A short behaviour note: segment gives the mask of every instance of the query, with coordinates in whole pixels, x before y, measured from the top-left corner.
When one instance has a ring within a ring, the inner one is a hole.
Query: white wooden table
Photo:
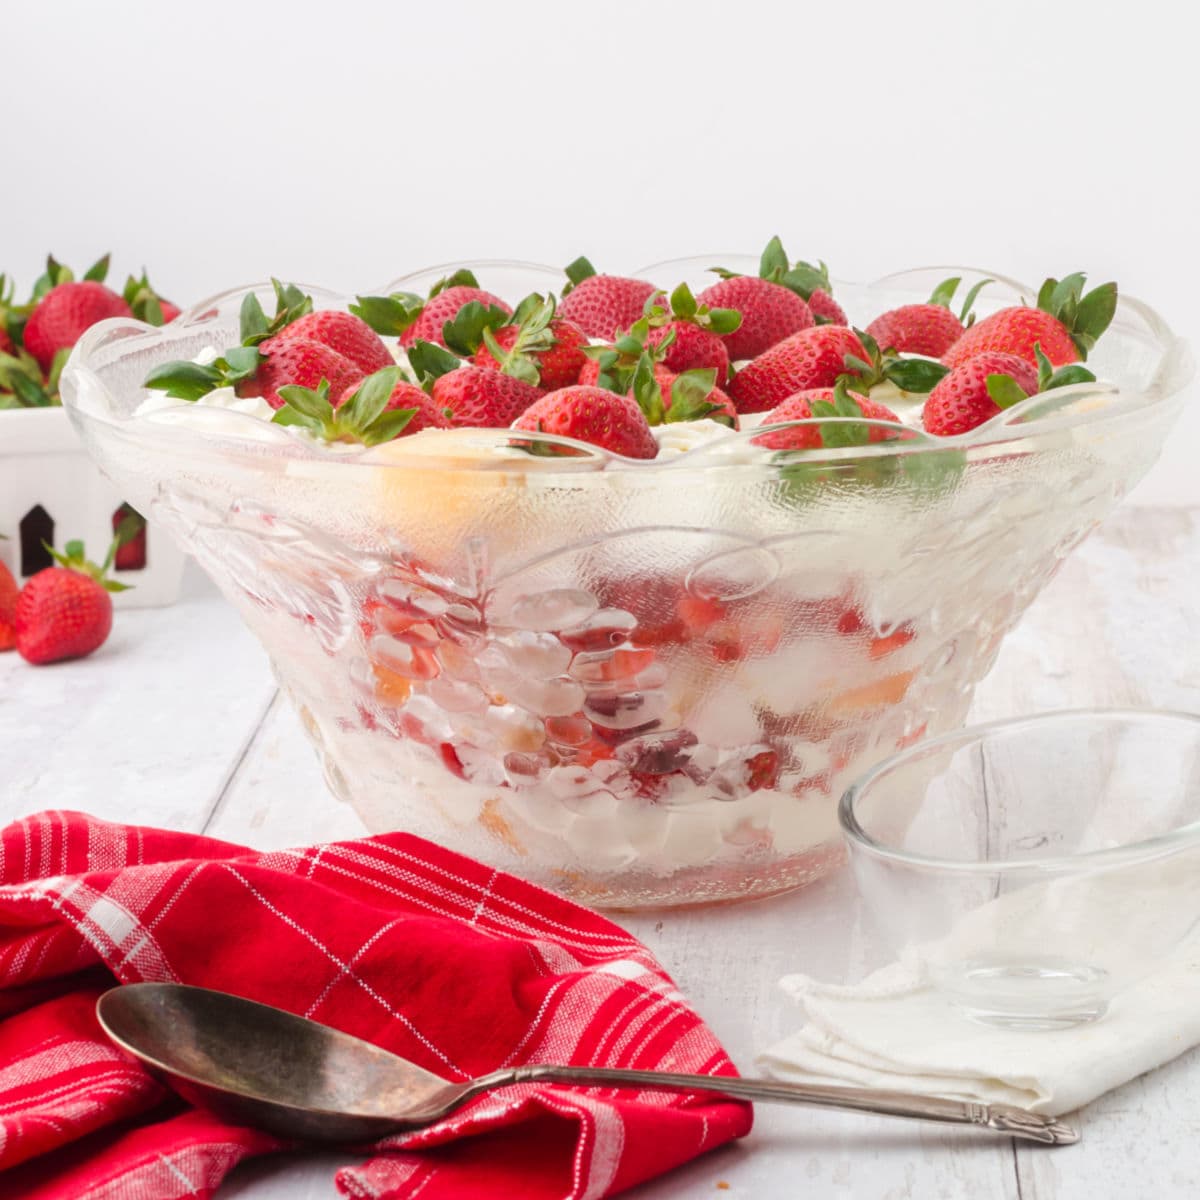
[[[122,612],[110,642],[90,660],[34,669],[11,654],[0,656],[0,821],[52,807],[84,809],[107,818],[189,829],[266,849],[363,833],[355,814],[329,797],[295,716],[278,696],[263,654],[207,580],[190,568],[183,600],[172,609]],[[631,1194],[639,1200],[682,1200],[697,1197],[796,1198],[849,1197],[1086,1200],[1100,1196],[1163,1197],[1195,1195],[1200,1172],[1196,1134],[1200,1101],[1200,1056],[1193,1052],[1097,1101],[1082,1114],[1083,1143],[1051,1152],[979,1134],[859,1116],[760,1106],[753,1134]],[[1074,554],[1005,644],[998,665],[977,693],[973,720],[1052,708],[1101,704],[1200,709],[1200,510],[1127,508],[1117,513]],[[785,898],[710,911],[650,914],[620,920],[654,950],[745,1072],[753,1069],[755,1054],[795,1025],[795,1014],[775,986],[780,975],[798,969],[832,979],[856,976],[874,963],[870,935],[861,927],[850,882],[841,876]],[[275,1157],[243,1166],[220,1191],[221,1200],[298,1200],[335,1196],[331,1173],[344,1155]]]

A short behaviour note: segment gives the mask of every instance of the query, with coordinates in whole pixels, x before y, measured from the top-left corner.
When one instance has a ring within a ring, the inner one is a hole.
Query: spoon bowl
[[[453,1083],[373,1044],[286,1011],[218,991],[176,984],[140,983],[110,989],[97,1002],[97,1017],[106,1034],[121,1048],[162,1075],[185,1098],[233,1122],[258,1127],[288,1139],[358,1144],[434,1123],[485,1091],[516,1084],[543,1083],[722,1095],[739,1099],[797,1103],[973,1126],[1049,1145],[1071,1144],[1080,1138],[1075,1128],[1055,1118],[1013,1107],[873,1089],[805,1085],[772,1080],[549,1064],[528,1064],[499,1070],[473,1080]]]

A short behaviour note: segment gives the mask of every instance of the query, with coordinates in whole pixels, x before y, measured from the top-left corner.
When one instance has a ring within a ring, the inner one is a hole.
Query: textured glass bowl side
[[[1152,462],[1178,409],[1187,352],[1151,314],[1125,313],[1124,388],[1027,401],[972,438],[895,443],[799,461],[731,463],[703,450],[666,463],[616,464],[600,451],[570,461],[477,452],[505,435],[467,430],[421,452],[403,440],[358,456],[329,451],[248,417],[188,412],[186,425],[132,417],[149,366],[231,340],[241,293],[229,293],[161,332],[119,321],[85,335],[63,379],[67,404],[90,450],[138,506],[145,505],[207,568],[261,639],[319,751],[334,792],[353,803],[372,829],[407,828],[601,905],[693,903],[782,890],[818,876],[840,855],[835,802],[850,780],[898,746],[957,725],[1006,632],[1061,560]],[[1056,409],[1029,422],[1038,404]]]
[[[1162,964],[1200,920],[1200,715],[1094,709],[1052,713],[973,728],[925,741],[879,763],[844,794],[838,810],[851,864],[869,912],[899,958],[909,958],[969,1011],[1000,1023],[1054,1027],[1100,1016],[1111,998]]]

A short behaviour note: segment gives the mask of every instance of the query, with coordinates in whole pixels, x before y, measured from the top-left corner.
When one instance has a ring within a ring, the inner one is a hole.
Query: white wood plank
[[[107,644],[87,659],[40,667],[29,666],[14,651],[0,656],[0,816],[4,822],[47,808],[82,809],[106,818],[199,831],[276,691],[264,653],[208,580],[192,570],[182,600],[171,608],[121,611]]]

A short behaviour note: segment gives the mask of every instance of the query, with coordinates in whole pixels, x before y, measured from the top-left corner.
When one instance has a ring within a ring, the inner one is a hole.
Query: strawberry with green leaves
[[[816,266],[800,261],[790,264],[779,237],[773,237],[760,256],[759,276],[743,276],[719,267],[712,269],[723,278],[699,294],[698,300],[711,306],[731,308],[740,312],[743,319],[740,328],[725,338],[731,359],[738,361],[753,359],[790,335],[814,324],[847,324],[846,314],[832,298],[827,269],[823,263]]]
[[[1025,305],[1008,307],[981,320],[966,331],[944,356],[945,365],[957,368],[973,356],[986,352],[998,352],[1015,354],[1036,366],[1035,345],[1040,345],[1042,352],[1055,367],[1084,360],[1109,325],[1115,313],[1118,297],[1117,284],[1109,282],[1084,293],[1086,275],[1075,273],[1060,280],[1048,278],[1039,291],[1036,308]]]
[[[481,324],[477,342],[473,346],[471,335],[462,333],[455,323],[446,329],[447,346],[452,350],[468,352],[475,365],[499,370],[549,391],[574,384],[586,359],[584,351],[588,344],[588,336],[574,324],[555,315],[556,303],[554,296],[543,297],[534,293],[520,303],[509,321],[497,325]]]
[[[241,343],[228,349],[210,365],[183,360],[169,361],[153,369],[144,380],[145,387],[164,391],[171,398],[194,401],[219,387],[232,386],[239,396],[258,396],[277,411],[285,402],[278,389],[291,384],[314,390],[325,380],[329,385],[331,402],[335,404],[365,376],[363,368],[331,346],[310,336],[302,336],[288,329],[313,312],[311,297],[302,294],[296,286],[272,280],[276,301],[275,315],[268,319],[255,292],[245,295],[240,312]],[[335,334],[318,326],[311,331],[319,335],[343,337],[345,332],[338,324]]]
[[[738,329],[742,322],[741,314],[733,309],[713,308],[697,301],[687,284],[683,282],[667,297],[665,293],[656,293],[647,303],[643,316],[634,328],[638,329],[644,320],[646,327],[644,342],[648,347],[667,346],[661,361],[666,368],[677,373],[693,369],[714,369],[716,384],[724,384],[729,374],[729,355],[724,339]]]
[[[406,350],[420,340],[447,348],[445,329],[470,304],[485,314],[485,321],[495,324],[512,314],[512,309],[505,301],[481,288],[474,273],[464,268],[436,282],[426,297],[401,291],[387,296],[360,296],[350,310],[383,336],[396,336]]]
[[[364,373],[369,374],[395,365],[395,360],[377,333],[358,316],[338,310],[320,310],[306,313],[283,327],[274,337],[273,346],[286,339],[302,338],[325,345],[353,363]]]
[[[22,345],[46,374],[51,374],[57,356],[66,354],[88,328],[104,319],[133,316],[130,307],[123,298],[104,284],[109,265],[109,256],[105,255],[86,272],[82,280],[76,280],[71,270],[49,257],[45,274],[35,283],[33,304],[21,332]]]
[[[715,373],[711,368],[690,370],[676,374],[662,367],[647,350],[640,358],[633,374],[627,395],[638,403],[650,426],[706,419],[711,419],[734,429],[738,427],[737,412],[731,401],[715,384]]]
[[[1036,371],[1022,356],[1001,352],[985,352],[972,357],[945,376],[930,392],[922,411],[922,422],[927,432],[940,436],[954,436],[978,427],[1004,410],[1035,394],[1080,383],[1095,381],[1095,376],[1086,367],[1073,363],[1056,369],[1036,343],[1033,351],[1038,365]]]
[[[449,421],[422,389],[403,379],[402,369],[394,364],[369,375],[339,401],[332,399],[329,381],[322,380],[315,389],[294,385],[279,388],[284,404],[275,417],[275,423],[304,427],[326,442],[345,442],[373,446],[430,428],[449,428]]]
[[[115,556],[128,533],[124,523],[101,566],[88,562],[82,542],[69,542],[63,554],[50,550],[58,565],[43,569],[27,580],[16,601],[13,622],[18,653],[30,663],[39,665],[86,656],[101,646],[111,631],[113,616],[111,593],[126,590],[126,586],[107,578]]]
[[[904,436],[902,432],[864,423],[868,421],[883,421],[899,424],[899,418],[891,410],[860,393],[850,391],[844,376],[834,387],[803,390],[787,398],[764,417],[763,425],[826,418],[823,422],[764,433],[753,438],[753,444],[774,450],[805,450],[866,445]]]
[[[611,342],[641,318],[646,303],[657,290],[654,285],[643,280],[599,274],[585,257],[579,257],[565,268],[568,278],[558,310],[560,317],[573,323],[589,337]]]
[[[758,357],[737,373],[728,390],[740,413],[768,411],[797,391],[833,387],[842,374],[849,376],[851,384],[864,393],[886,381],[907,392],[927,393],[947,372],[946,366],[923,359],[905,359],[883,353],[872,337],[864,331],[830,324],[803,329]]]
[[[465,362],[444,348],[431,342],[418,341],[409,349],[408,358],[421,386],[432,398],[435,408],[443,414],[451,427],[507,427],[545,393],[542,389],[506,372]]]
[[[602,388],[576,385],[548,393],[537,400],[518,418],[513,427],[520,430],[551,434],[583,441],[628,458],[651,459],[657,456],[658,448],[643,412],[635,401]],[[536,442],[525,445],[534,453],[561,453],[564,448],[558,448],[553,443]]]
[[[958,315],[949,307],[961,280],[961,276],[945,279],[936,287],[927,303],[904,305],[880,314],[867,327],[867,331],[884,350],[941,358],[958,340],[969,325],[973,324],[972,308],[979,293],[991,280],[980,280],[971,287]]]

